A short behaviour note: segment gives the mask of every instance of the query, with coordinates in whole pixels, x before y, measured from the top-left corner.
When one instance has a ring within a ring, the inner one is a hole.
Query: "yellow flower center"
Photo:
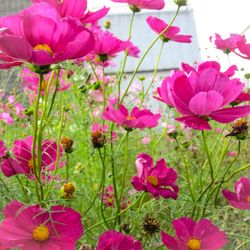
[[[201,241],[199,239],[195,238],[190,238],[187,243],[187,246],[189,250],[200,250],[201,248]]]
[[[46,44],[39,44],[34,47],[33,48],[34,51],[43,51],[47,53],[51,56],[53,56],[53,52],[51,48]]]
[[[136,118],[136,117],[129,115],[125,117],[127,118],[126,119],[130,121],[133,120],[137,119]]]
[[[66,183],[65,185],[64,183],[63,190],[64,192],[70,194],[74,193],[75,191],[75,185],[71,183]]]
[[[33,159],[32,159],[28,161],[28,166],[32,171],[34,168],[33,163]],[[35,159],[36,165],[38,161],[36,157]]]
[[[43,242],[49,239],[50,234],[49,230],[47,226],[43,224],[40,225],[35,227],[33,231],[33,234],[32,235],[34,240],[41,242]]]
[[[158,180],[156,176],[148,176],[147,179],[148,182],[154,186],[158,186],[159,182],[158,184]]]
[[[250,194],[247,198],[247,202],[250,203]]]

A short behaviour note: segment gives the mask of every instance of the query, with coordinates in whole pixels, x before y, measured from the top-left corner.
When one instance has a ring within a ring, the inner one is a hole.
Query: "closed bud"
[[[187,0],[174,0],[174,1],[179,7],[184,6],[188,5],[187,4]]]
[[[104,26],[106,29],[110,29],[111,25],[111,21],[110,20],[106,20],[104,24]]]
[[[142,76],[139,76],[139,80],[142,81],[144,81],[146,79],[144,75],[140,75]]]
[[[73,149],[72,149],[74,141],[73,143],[73,140],[70,138],[64,137],[63,139],[62,137],[61,143],[65,152],[68,153],[72,153]]]
[[[65,183],[62,188],[62,195],[64,199],[72,199],[74,195],[75,189],[76,191],[76,188],[74,184],[69,182],[70,183]]]

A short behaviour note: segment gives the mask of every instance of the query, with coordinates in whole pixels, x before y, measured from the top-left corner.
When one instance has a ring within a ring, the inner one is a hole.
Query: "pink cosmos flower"
[[[245,40],[245,36],[237,34],[230,34],[230,37],[225,39],[221,39],[223,38],[218,34],[217,33],[215,34],[214,43],[217,49],[223,50],[225,53],[229,53],[237,48],[237,43],[240,42],[244,42]],[[211,43],[213,40],[213,39],[211,36],[210,39]]]
[[[176,118],[176,120],[183,123],[189,127],[200,130],[209,130],[211,128],[208,122],[211,119],[221,123],[229,123],[250,113],[250,105],[228,108],[224,108],[236,99],[240,95],[245,85],[238,79],[231,79],[228,75],[232,75],[232,68],[223,73],[220,72],[220,64],[216,62],[210,61],[202,63],[198,66],[197,70],[189,66],[185,65],[184,69],[184,73],[180,71],[175,71],[171,76],[166,78],[162,83],[161,87],[158,90],[160,100],[177,109],[177,111],[183,115],[182,117]]]
[[[234,51],[234,53],[245,59],[246,59],[250,60],[250,43],[246,43],[246,41],[241,41],[237,43],[237,47]],[[239,52],[238,53],[236,49],[238,49]]]
[[[107,231],[100,235],[97,247],[97,250],[142,250],[142,247],[140,241],[136,240],[131,236],[122,234],[122,233],[112,230],[111,231]]]
[[[33,137],[29,136],[28,138],[16,140],[14,143],[13,152],[14,158],[8,157],[1,162],[1,168],[4,175],[8,177],[12,176],[16,174],[25,174],[31,176],[34,174],[32,155],[32,145]],[[52,171],[54,170],[57,157],[57,145],[55,141],[49,140],[44,140],[42,144],[41,168],[41,171]],[[64,163],[60,162],[58,167],[62,167]],[[60,147],[60,156],[63,151]]]
[[[21,72],[19,74],[20,80],[19,82],[23,87],[31,90],[37,92],[39,84],[39,75],[28,68],[23,68]],[[61,70],[58,77],[59,85],[57,89],[57,91],[64,91],[68,89],[73,84],[69,82],[67,78],[67,71],[63,70]],[[52,72],[49,73],[44,75],[44,80],[42,86],[42,93],[43,95],[44,91],[47,87],[49,81],[52,75]],[[52,91],[55,84],[56,78],[57,80],[56,74],[54,74],[54,80],[53,78],[51,82],[51,86],[50,90]]]
[[[3,31],[0,34],[0,50],[7,55],[11,57],[16,58],[20,61],[28,62],[39,66],[42,65],[49,65],[63,61],[82,57],[91,51],[94,46],[94,38],[91,32],[82,26],[76,19],[66,18],[61,19],[55,8],[46,3],[36,3],[20,12],[19,15],[0,17],[0,27]],[[33,26],[29,26],[31,22]]]
[[[68,250],[74,250],[76,246],[76,242],[80,239],[83,233],[83,227],[81,221],[81,215],[72,209],[62,206],[52,206],[49,212],[37,205],[27,206],[17,201],[13,201],[4,207],[3,212],[5,218],[0,226],[0,244],[10,248],[19,248],[25,250],[38,249],[49,250],[53,249]]]
[[[130,113],[129,113],[127,108],[123,105],[119,105],[119,109],[118,110],[113,107],[114,106],[109,106],[107,107],[105,113],[104,111],[102,117],[104,120],[108,120],[114,122],[119,125],[123,126],[126,130],[130,131],[133,129],[138,128],[142,130],[146,128],[152,128],[157,126],[158,125],[158,121],[161,117],[160,114],[153,114],[150,110],[144,109],[140,110],[138,107],[134,107]]]
[[[10,113],[5,112],[1,112],[0,115],[0,120],[4,121],[6,124],[11,125],[14,123],[14,119],[11,117]]]
[[[161,196],[164,198],[170,198],[177,199],[177,195],[179,190],[178,186],[175,183],[177,179],[177,174],[175,170],[167,166],[165,160],[161,159],[157,162],[155,166],[154,166],[152,158],[146,154],[142,153],[137,156],[136,165],[138,176],[132,176],[131,182],[134,188],[138,191],[144,191],[149,192],[152,196],[157,198]]]
[[[146,136],[142,138],[141,142],[145,145],[149,144],[151,140],[150,137],[146,137]]]
[[[6,156],[8,151],[4,144],[4,142],[0,140],[0,161],[2,157]]]
[[[223,195],[229,202],[232,207],[241,209],[246,210],[250,210],[250,179],[245,177],[241,177],[234,185],[235,193],[232,192],[226,189],[225,189],[222,191]]]
[[[22,63],[23,62],[19,61],[16,59],[5,54],[0,51],[0,69],[7,69],[21,65]]]
[[[140,9],[151,9],[160,10],[164,8],[165,4],[164,0],[110,0],[114,2],[126,3],[133,8],[131,9],[133,10],[140,11]]]
[[[172,223],[174,227],[177,238],[172,237],[164,232],[161,233],[162,237],[162,241],[166,247],[170,250],[218,250],[223,248],[227,244],[227,240],[226,235],[223,231],[220,231],[218,227],[213,224],[207,219],[203,219],[198,222],[193,221],[189,218],[181,218],[173,221]]]
[[[132,42],[128,40],[127,43],[128,43],[127,46],[128,55],[134,57],[139,58],[140,50],[137,46],[135,46]]]
[[[180,28],[176,26],[172,26],[168,28],[168,30],[162,35],[162,39],[164,42],[173,41],[183,43],[191,43],[191,40],[192,36],[190,35],[179,35],[178,33],[180,32]],[[162,20],[156,17],[150,16],[146,19],[146,20],[148,24],[152,30],[159,34],[168,27],[168,24],[167,24]]]
[[[66,16],[77,18],[85,25],[89,23],[93,24],[103,17],[108,13],[109,9],[110,8],[103,7],[103,8],[99,10],[94,12],[90,12],[90,11],[86,12],[87,8],[87,0],[65,0],[61,1],[55,0],[33,0],[31,1],[35,3],[38,2],[46,2],[50,4],[57,9],[58,12],[61,17],[68,17]]]
[[[123,51],[126,51],[126,49],[131,47],[131,42],[129,41],[123,41],[116,37],[110,32],[108,31],[104,31],[100,29],[92,29],[93,33],[94,31],[96,41],[95,46],[92,52],[88,55],[87,54],[88,59],[94,61],[95,63],[107,66],[111,63],[108,62],[119,53]]]

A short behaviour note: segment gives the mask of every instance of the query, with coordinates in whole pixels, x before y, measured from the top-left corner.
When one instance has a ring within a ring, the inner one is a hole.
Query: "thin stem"
[[[159,54],[157,58],[156,64],[152,78],[150,83],[148,87],[142,97],[139,107],[141,107],[145,98],[147,95],[154,82],[156,75],[158,71],[160,61],[163,49],[165,43],[163,41],[162,43]]]
[[[210,173],[212,181],[214,181],[213,165],[212,164],[211,160],[211,156],[209,152],[207,144],[204,130],[202,130],[202,138],[204,146],[204,147],[207,157],[210,169]]]
[[[177,16],[179,12],[180,8],[180,6],[178,6],[177,10],[174,16],[168,26],[158,35],[147,49],[143,55],[141,59],[138,63],[132,76],[131,77],[130,81],[121,99],[120,103],[122,103],[124,99],[127,94],[132,83],[141,65],[147,55],[152,48],[165,32],[170,28]]]

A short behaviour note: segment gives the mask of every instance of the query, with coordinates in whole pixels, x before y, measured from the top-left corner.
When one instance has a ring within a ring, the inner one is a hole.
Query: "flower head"
[[[108,13],[109,9],[109,8],[104,7],[101,9],[97,11],[93,12],[87,11],[87,0],[65,0],[61,1],[55,0],[33,0],[31,1],[35,3],[38,2],[46,2],[55,7],[61,17],[70,17],[77,18],[85,25],[89,23],[93,24],[103,17]]]
[[[217,49],[221,50],[228,54],[229,53],[233,51],[237,48],[237,43],[245,41],[245,37],[243,35],[235,34],[231,34],[229,38],[223,39],[222,38],[219,34],[215,33],[214,43]],[[210,41],[214,40],[212,39],[214,38],[210,37]]]
[[[224,232],[219,230],[219,228],[213,224],[207,219],[203,219],[198,222],[193,221],[189,218],[181,218],[173,221],[172,223],[174,227],[177,238],[172,237],[164,232],[162,232],[162,240],[165,246],[170,250],[207,250],[209,249],[214,250],[218,250],[223,248],[228,242],[226,236]]]
[[[245,59],[250,60],[250,43],[248,43],[245,41],[240,41],[237,43],[237,47],[234,51],[234,53]],[[237,50],[238,48],[238,52]]]
[[[52,206],[49,212],[37,205],[27,206],[17,201],[13,201],[4,207],[3,212],[5,218],[0,226],[0,244],[10,248],[33,249],[41,249],[45,250],[58,249],[65,249],[74,250],[76,246],[76,242],[79,240],[83,233],[83,227],[81,221],[81,217],[79,213],[70,208],[59,206]]]
[[[178,186],[175,183],[177,179],[177,174],[175,170],[167,166],[164,159],[160,159],[154,167],[153,163],[153,159],[147,154],[142,153],[137,156],[136,165],[138,176],[132,176],[131,182],[134,188],[138,191],[145,191],[150,193],[154,197],[159,198],[157,197],[170,198],[177,199],[177,195],[179,190]]]
[[[46,3],[36,3],[25,9],[16,15],[1,17],[0,20],[0,28],[5,29],[0,34],[0,50],[9,56],[17,59],[20,61],[28,62],[38,66],[43,66],[52,64],[67,60],[74,59],[82,57],[91,51],[94,46],[94,38],[91,32],[87,29],[83,27],[77,19],[69,18],[65,18],[61,19],[54,7]],[[33,26],[29,26],[31,22]]]
[[[128,235],[125,235],[119,232],[112,230],[111,231],[107,231],[100,235],[98,243],[97,250],[123,250],[127,249],[132,250],[142,250],[142,248],[141,243],[137,240],[133,239],[133,237]]]
[[[192,36],[190,35],[183,35],[177,34],[180,32],[180,28],[176,26],[170,26],[166,32],[162,35],[162,39],[164,42],[173,41],[183,43],[191,43],[191,40]],[[159,34],[169,26],[162,20],[156,17],[150,16],[146,19],[146,20],[148,24],[152,30]]]
[[[164,8],[165,4],[164,0],[111,0],[114,2],[126,3],[131,7],[132,11],[138,12],[139,11],[142,9],[151,9],[160,10]]]
[[[232,207],[241,209],[246,210],[250,210],[250,179],[245,177],[241,177],[234,185],[235,193],[232,192],[226,189],[225,189],[222,191],[223,195],[229,202]]]
[[[157,89],[160,96],[159,99],[169,105],[176,108],[178,112],[184,116],[176,118],[176,120],[183,123],[189,127],[200,130],[209,130],[211,128],[208,122],[211,119],[221,123],[229,123],[250,113],[250,105],[228,108],[224,108],[238,97],[245,85],[237,78],[231,79],[234,70],[231,66],[225,73],[220,72],[220,64],[216,62],[210,61],[202,63],[198,66],[197,70],[186,64],[183,65],[185,72],[177,71],[173,72],[172,76],[168,77],[163,81],[161,87]]]
[[[119,109],[117,110],[112,106],[108,106],[102,116],[103,119],[106,120],[112,121],[124,127],[128,131],[133,129],[138,128],[142,130],[146,128],[150,128],[155,127],[158,125],[158,121],[161,116],[159,115],[161,114],[153,114],[150,110],[144,109],[140,110],[138,107],[134,107],[130,113],[128,111],[126,107],[122,105],[119,105]]]

